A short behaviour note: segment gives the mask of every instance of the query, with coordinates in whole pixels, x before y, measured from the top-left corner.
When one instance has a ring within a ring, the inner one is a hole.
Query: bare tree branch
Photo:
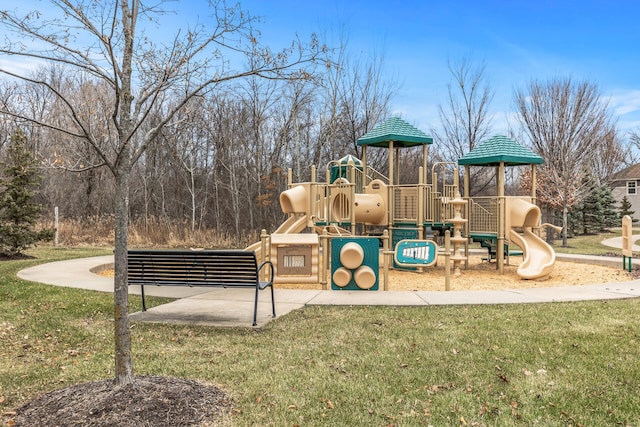
[[[597,178],[593,172],[593,166],[602,152],[603,142],[611,139],[615,133],[615,127],[607,110],[607,104],[601,99],[597,86],[586,81],[575,83],[568,79],[556,79],[543,83],[532,80],[527,91],[516,91],[516,103],[518,107],[521,121],[527,132],[534,149],[545,161],[545,179],[549,188],[545,190],[549,195],[549,204],[561,206],[563,214],[563,245],[567,245],[568,212],[593,186],[593,181]]]

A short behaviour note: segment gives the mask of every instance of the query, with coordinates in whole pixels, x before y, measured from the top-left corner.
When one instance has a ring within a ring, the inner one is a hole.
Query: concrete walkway
[[[468,291],[379,291],[375,292],[355,291],[289,290],[275,288],[276,314],[281,316],[307,305],[350,305],[420,306],[439,305],[531,303],[615,299],[640,297],[640,279],[628,282],[547,288]],[[251,327],[252,320],[254,291],[250,289],[217,289],[174,287],[149,287],[145,288],[147,295],[178,298],[172,302],[151,308],[146,311],[131,314],[131,321],[192,324],[218,326]],[[21,279],[53,285],[107,292],[113,292],[113,279],[103,277],[92,272],[113,264],[113,255],[55,262],[43,264],[20,271],[18,275]],[[560,260],[622,267],[622,258],[556,254]],[[261,291],[259,298],[258,327],[263,326],[270,321],[270,293]],[[139,287],[130,287],[130,294],[139,294]]]
[[[620,237],[616,237],[603,240],[601,243],[606,246],[619,249],[622,248],[622,236],[618,236]],[[640,246],[634,243],[640,239],[640,235],[632,235],[632,251],[636,252],[640,252]]]

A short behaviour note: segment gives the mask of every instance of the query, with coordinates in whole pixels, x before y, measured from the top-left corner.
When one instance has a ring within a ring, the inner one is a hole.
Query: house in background
[[[634,218],[640,218],[640,164],[636,164],[612,175],[610,179],[613,197],[614,197],[617,203],[617,208],[620,208],[623,197],[626,196],[631,205],[630,211],[634,211]]]

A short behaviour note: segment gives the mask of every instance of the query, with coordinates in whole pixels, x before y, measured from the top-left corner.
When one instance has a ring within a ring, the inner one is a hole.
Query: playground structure
[[[555,262],[555,254],[552,248],[535,233],[540,227],[540,210],[535,204],[535,185],[528,197],[509,197],[504,194],[505,166],[530,165],[535,178],[535,165],[543,162],[541,158],[507,137],[495,136],[464,156],[456,164],[434,163],[429,181],[426,173],[428,145],[434,142],[431,138],[399,118],[393,118],[378,126],[357,141],[362,150],[362,160],[350,156],[328,163],[323,181],[318,181],[316,168],[312,165],[309,182],[294,183],[289,170],[288,189],[280,194],[281,209],[289,217],[277,230],[250,247],[266,259],[271,259],[275,267],[275,283],[321,283],[326,290],[330,279],[332,290],[378,290],[379,238],[383,241],[382,261],[385,291],[388,268],[411,268],[426,272],[442,253],[435,240],[442,240],[448,230],[452,248],[446,247],[447,256],[453,263],[454,275],[460,275],[463,264],[467,266],[470,240],[487,248],[489,261],[495,258],[499,274],[503,273],[503,265],[514,253],[524,257],[516,272],[524,279],[542,278],[552,273]],[[471,166],[494,167],[496,171],[496,196],[469,197],[469,179]],[[409,147],[422,147],[422,165],[418,169],[418,183],[400,184],[399,163],[400,150]],[[388,177],[367,166],[367,151],[375,147],[388,149]],[[460,192],[458,166],[464,166],[464,187]],[[448,181],[445,168],[455,166]],[[512,250],[515,244],[521,251]]]

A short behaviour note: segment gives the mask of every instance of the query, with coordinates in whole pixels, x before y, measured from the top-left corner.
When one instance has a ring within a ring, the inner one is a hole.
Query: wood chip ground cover
[[[470,256],[468,269],[462,268],[459,276],[451,275],[450,290],[454,291],[469,290],[483,290],[554,287],[565,286],[576,286],[593,284],[623,282],[635,279],[635,275],[620,268],[570,262],[556,261],[552,274],[543,278],[531,280],[522,279],[517,274],[517,266],[523,259],[519,257],[513,257],[509,265],[505,265],[501,275],[497,270],[496,263],[484,261],[482,256]],[[393,269],[389,269],[389,291],[445,291],[445,281],[444,262],[439,260],[436,266],[426,268],[421,272]],[[279,284],[275,288],[282,289],[322,289],[320,284]],[[113,277],[113,270],[105,270],[99,274],[107,277]],[[380,274],[380,289],[382,289],[382,268]]]

